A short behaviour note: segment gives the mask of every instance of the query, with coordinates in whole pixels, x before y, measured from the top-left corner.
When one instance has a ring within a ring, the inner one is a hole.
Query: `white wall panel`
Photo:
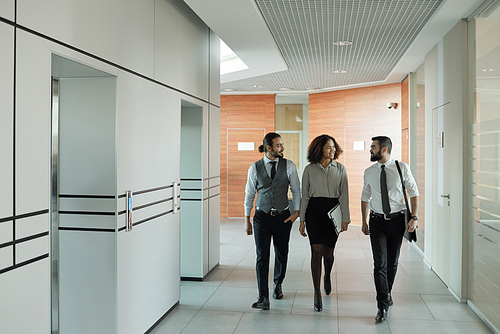
[[[30,236],[40,233],[44,232],[49,231],[49,227],[50,219],[49,215],[39,215],[16,220],[16,239],[19,239]]]
[[[168,185],[180,180],[180,125],[181,95],[158,85],[130,75],[126,73],[120,73],[118,83],[117,144],[117,166],[118,194],[124,193],[128,189],[133,191],[150,189]],[[118,232],[118,333],[144,333],[149,328],[179,300],[179,214],[168,214],[134,227],[130,232]],[[145,208],[145,213],[152,211]],[[165,195],[164,191],[157,195]],[[171,203],[165,203],[169,208]]]
[[[50,134],[51,76],[50,67],[51,61],[50,44],[39,38],[19,30],[17,36],[18,46],[17,50],[16,132],[16,215],[49,208],[49,196]]]
[[[0,204],[0,218],[9,217],[13,215],[13,90],[14,60],[14,29],[6,24],[0,23],[0,39],[2,42],[2,47],[0,47],[0,158]]]
[[[28,241],[16,244],[16,263],[21,263],[43,255],[49,253],[49,235],[42,237],[38,238]]]
[[[9,247],[0,248],[0,270],[9,267],[13,265],[13,246],[9,246]],[[10,225],[12,229],[12,222]],[[10,235],[12,235],[12,231],[11,230]]]
[[[7,19],[11,21],[14,21],[14,12],[15,0],[3,0],[1,1],[0,2],[0,17],[2,17]]]
[[[220,107],[220,38],[212,31],[210,31],[210,102]]]
[[[100,78],[88,78],[60,79],[59,128],[59,155],[60,181],[59,185],[61,194],[88,195],[114,195],[116,187],[115,182],[115,141],[116,77],[102,77]]]
[[[63,42],[151,77],[153,76],[154,56],[154,0],[89,0],[85,1],[73,0],[62,1],[18,0],[18,22],[22,25]]]
[[[102,232],[60,231],[60,333],[83,334],[93,333],[100,334],[115,333],[116,287],[116,278],[115,274],[116,264],[116,246],[114,233]]]
[[[210,125],[209,132],[209,141],[210,145],[209,149],[209,177],[220,176],[220,109],[214,106],[210,106],[209,121]],[[219,183],[220,185],[220,178]]]
[[[155,31],[155,75],[156,79],[181,90],[202,98],[208,101],[209,89],[209,30],[206,26],[192,11],[185,3],[179,0],[156,0],[155,17],[156,24]]]
[[[180,214],[182,217],[182,223],[180,227],[180,242],[181,248],[180,257],[181,265],[180,270],[181,277],[188,277],[203,278],[203,268],[204,242],[203,201],[192,201],[184,200],[181,204]]]
[[[123,72],[119,77],[118,90],[117,143],[118,194],[123,194],[127,189],[136,190],[143,190],[165,185],[170,185],[175,181],[179,181],[180,139],[180,118],[181,100],[180,95],[165,88]]]
[[[203,152],[202,156],[203,166],[202,164],[203,172],[203,179],[206,180],[209,176],[209,174],[210,144],[209,140],[210,136],[209,111],[209,105],[204,104],[203,111],[203,125],[202,142],[202,146]],[[208,185],[208,181],[205,186],[206,188]]]
[[[1,300],[0,305],[1,333],[14,333],[45,334],[50,333],[50,329],[49,260],[45,259],[0,275],[0,288]]]
[[[211,269],[215,266],[220,262],[220,195],[209,199],[209,269]],[[218,189],[220,193],[220,188],[218,188]]]
[[[8,221],[6,222],[0,223],[0,244],[1,244],[12,241],[13,239],[13,221]]]
[[[179,249],[177,216],[170,214],[137,226],[130,232],[120,232],[117,237],[120,246],[119,263],[118,305],[119,309],[118,316],[118,332],[128,334],[143,333],[148,329],[168,311],[179,298],[179,267],[178,254],[172,254],[172,248]]]

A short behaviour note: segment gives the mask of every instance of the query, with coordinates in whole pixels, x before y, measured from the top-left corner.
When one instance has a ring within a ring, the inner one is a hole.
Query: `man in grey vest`
[[[245,228],[247,235],[252,235],[252,225],[250,219],[256,192],[257,192],[256,209],[253,221],[253,226],[257,257],[256,268],[259,293],[259,298],[251,307],[266,310],[270,309],[268,280],[271,237],[273,240],[275,255],[274,282],[273,297],[277,299],[283,299],[282,285],[287,265],[290,233],[293,222],[299,217],[300,201],[300,184],[295,163],[283,158],[284,147],[282,138],[276,133],[269,133],[264,137],[263,144],[259,148],[259,152],[265,153],[264,158],[252,164],[249,169],[245,193]],[[294,215],[290,214],[288,198],[289,185],[293,196]]]

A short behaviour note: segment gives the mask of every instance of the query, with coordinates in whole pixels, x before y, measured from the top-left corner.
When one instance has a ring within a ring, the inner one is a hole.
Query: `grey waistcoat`
[[[267,213],[272,209],[276,209],[279,213],[289,206],[288,197],[288,192],[289,182],[287,174],[287,160],[283,158],[280,158],[274,179],[271,179],[266,170],[264,159],[262,159],[254,163],[257,173],[257,186],[256,186],[258,194],[256,202],[256,208]]]

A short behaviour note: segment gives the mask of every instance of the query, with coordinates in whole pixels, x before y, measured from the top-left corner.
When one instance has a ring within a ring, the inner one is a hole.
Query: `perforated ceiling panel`
[[[284,88],[290,88],[295,91],[305,91],[316,88],[323,89],[349,85],[379,82],[385,80],[425,24],[439,6],[443,0],[255,0],[256,5],[269,29],[289,69],[281,72],[221,84],[221,92],[231,88],[240,91],[278,91]],[[340,46],[333,44],[338,41],[347,41],[353,44]]]

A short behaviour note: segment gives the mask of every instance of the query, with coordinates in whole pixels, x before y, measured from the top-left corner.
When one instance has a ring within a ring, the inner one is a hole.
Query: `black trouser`
[[[256,247],[257,260],[256,261],[256,269],[259,292],[259,297],[269,297],[268,280],[271,236],[273,240],[275,254],[274,283],[282,283],[286,272],[288,256],[290,234],[293,222],[283,223],[290,215],[289,210],[285,210],[280,214],[273,216],[262,211],[256,209],[253,223],[254,235]]]
[[[382,217],[376,217],[370,213],[369,227],[374,263],[374,278],[377,295],[376,297],[378,309],[388,309],[388,293],[391,292],[397,271],[399,255],[405,228],[405,215],[401,214],[394,218],[386,220]]]

